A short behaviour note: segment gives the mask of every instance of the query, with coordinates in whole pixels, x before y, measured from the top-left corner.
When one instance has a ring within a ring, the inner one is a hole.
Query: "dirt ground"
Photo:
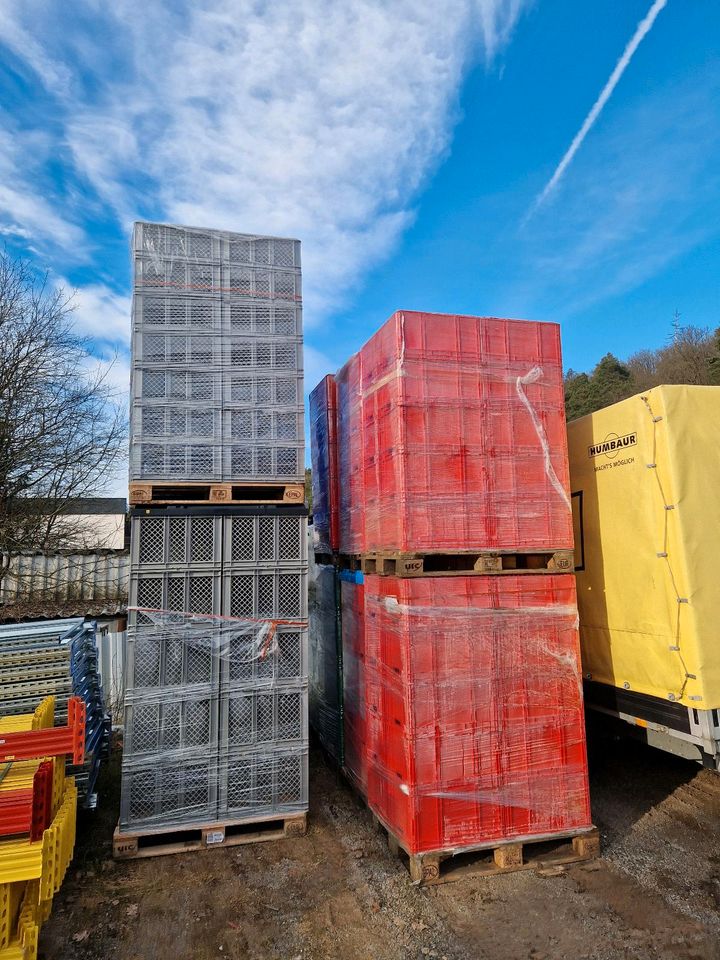
[[[224,957],[234,960],[416,960],[560,960],[649,960],[669,958],[720,960],[720,775],[633,742],[591,743],[591,779],[594,821],[601,830],[603,858],[544,877],[532,871],[482,878],[466,878],[430,888],[411,887],[406,868],[390,854],[383,836],[374,830],[369,816],[316,752],[311,756],[311,819],[307,837],[120,863],[111,860],[111,838],[118,807],[118,758],[104,771],[100,811],[80,820],[75,859],[41,936],[40,955],[45,960],[191,960]]]

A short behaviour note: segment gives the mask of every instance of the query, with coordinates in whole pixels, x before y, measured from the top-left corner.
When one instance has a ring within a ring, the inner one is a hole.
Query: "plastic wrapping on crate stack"
[[[337,414],[337,389],[334,377],[328,374],[312,391],[309,398],[312,470],[313,518],[313,548],[317,553],[333,554],[339,547],[337,438],[336,418]]]
[[[353,614],[344,624],[346,764],[374,812],[409,852],[453,851],[513,840],[559,836],[591,827],[574,579],[568,575],[503,576],[408,579],[366,576],[363,587],[343,583],[343,611]],[[365,604],[361,627],[356,613]]]
[[[339,572],[340,584],[341,627],[342,638],[343,730],[343,742],[345,769],[363,796],[368,797],[368,723],[366,705],[366,691],[367,675],[366,668],[364,578],[362,573],[344,570]]]
[[[341,764],[343,760],[342,745],[342,653],[338,631],[338,614],[337,605],[338,573],[333,565],[316,565],[309,587],[309,706],[310,722],[324,748],[337,763]]]
[[[559,328],[556,324],[403,311],[395,313],[338,374],[338,460],[340,503],[340,551],[349,555],[377,550],[448,551],[478,550],[519,551],[573,549]]]
[[[202,481],[303,480],[304,468],[303,362],[300,250],[299,241],[159,224],[135,223],[133,239],[134,277],[130,480],[191,480]]]
[[[128,689],[125,702],[126,738],[123,759],[120,831],[240,819],[307,811],[307,621],[278,618],[238,619],[155,610],[136,611],[138,623],[128,631]]]

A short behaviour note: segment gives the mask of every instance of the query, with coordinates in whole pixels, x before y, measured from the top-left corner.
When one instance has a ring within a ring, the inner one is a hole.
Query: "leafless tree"
[[[0,587],[14,555],[31,550],[49,551],[72,544],[74,519],[66,514],[72,499],[102,494],[125,447],[126,415],[116,401],[106,375],[89,354],[90,341],[75,334],[72,322],[72,296],[49,283],[46,275],[39,275],[31,263],[0,251]]]

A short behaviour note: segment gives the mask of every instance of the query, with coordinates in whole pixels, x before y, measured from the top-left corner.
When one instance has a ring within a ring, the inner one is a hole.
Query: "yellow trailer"
[[[568,424],[568,429],[580,629],[587,706],[629,722],[646,742],[720,770],[720,387],[688,386],[659,386]]]

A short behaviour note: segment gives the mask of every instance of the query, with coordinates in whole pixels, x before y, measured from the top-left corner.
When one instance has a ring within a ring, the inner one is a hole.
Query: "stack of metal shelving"
[[[65,716],[70,695],[82,698],[86,706],[85,758],[83,764],[70,770],[75,778],[81,805],[93,809],[97,801],[95,787],[102,759],[106,757],[109,746],[111,722],[105,707],[102,679],[99,672],[96,639],[96,624],[78,618],[56,621],[38,621],[0,626],[0,717],[32,713],[45,696],[55,696],[57,718]]]
[[[134,232],[135,279],[133,317],[131,480],[150,485],[151,499],[131,511],[131,564],[128,637],[128,675],[120,833],[160,832],[192,825],[304,814],[307,808],[307,510],[302,504],[262,502],[267,482],[300,484],[304,479],[304,458],[299,245],[296,241],[143,223]],[[230,501],[215,502],[213,482],[232,483]]]

